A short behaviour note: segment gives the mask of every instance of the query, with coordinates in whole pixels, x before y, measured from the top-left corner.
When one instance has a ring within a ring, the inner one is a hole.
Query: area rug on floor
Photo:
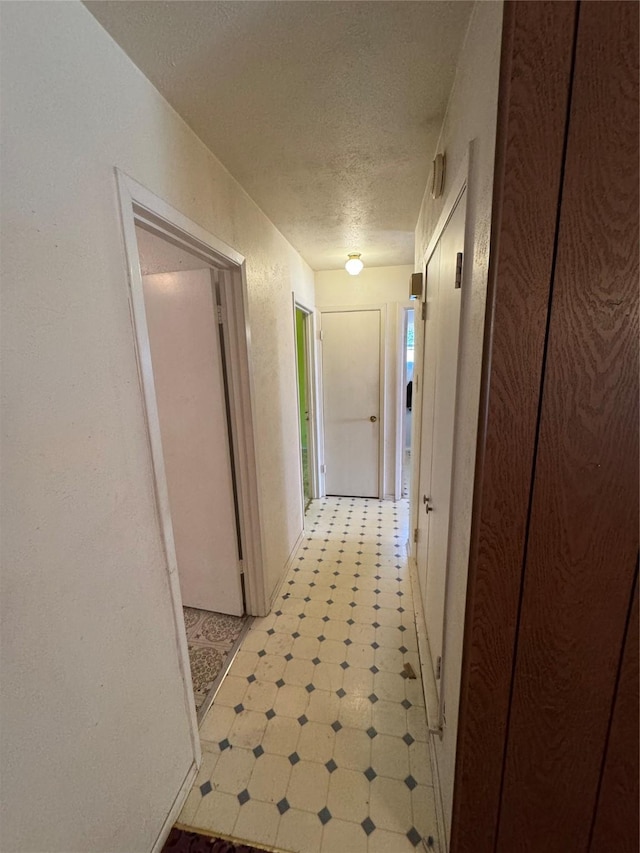
[[[211,689],[240,633],[245,620],[244,617],[238,617],[192,608],[184,607],[184,615],[196,708],[196,712],[200,709]]]
[[[163,853],[264,853],[257,848],[241,844],[235,844],[229,841],[204,835],[173,827],[163,849]]]

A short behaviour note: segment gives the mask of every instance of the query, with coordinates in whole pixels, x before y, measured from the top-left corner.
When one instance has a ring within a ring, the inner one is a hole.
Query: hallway
[[[270,615],[254,621],[200,729],[203,757],[199,775],[177,823],[181,825],[283,850],[334,853],[414,850],[424,837],[428,849],[438,850],[435,803],[410,580],[407,567],[408,503],[352,498],[329,498],[312,502],[307,514],[305,536]],[[412,666],[417,679],[405,677],[404,664]]]

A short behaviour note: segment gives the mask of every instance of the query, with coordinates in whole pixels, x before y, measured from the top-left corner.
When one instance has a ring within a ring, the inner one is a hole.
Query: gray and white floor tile
[[[180,815],[179,824],[281,850],[303,853],[409,853],[423,844],[436,851],[438,834],[412,596],[406,558],[408,503],[351,498],[329,498],[312,502],[306,517],[306,534],[271,615],[254,621],[201,727],[203,762],[196,783]],[[406,663],[410,664],[418,678],[407,678]]]

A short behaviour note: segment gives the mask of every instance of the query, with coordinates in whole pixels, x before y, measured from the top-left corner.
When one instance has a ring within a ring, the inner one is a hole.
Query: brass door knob
[[[373,415],[371,416],[370,416],[369,420],[373,423],[377,422],[377,416]]]

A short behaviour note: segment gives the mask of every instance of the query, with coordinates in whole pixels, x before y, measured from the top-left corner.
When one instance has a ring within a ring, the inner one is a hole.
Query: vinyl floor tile
[[[203,764],[179,820],[188,826],[286,850],[313,853],[400,853],[422,847],[422,839],[433,838],[433,849],[438,850],[438,830],[411,589],[404,550],[408,531],[408,504],[353,498],[329,498],[312,502],[306,515],[306,533],[271,614],[254,622],[202,726]],[[404,663],[410,663],[418,678],[403,677]]]

